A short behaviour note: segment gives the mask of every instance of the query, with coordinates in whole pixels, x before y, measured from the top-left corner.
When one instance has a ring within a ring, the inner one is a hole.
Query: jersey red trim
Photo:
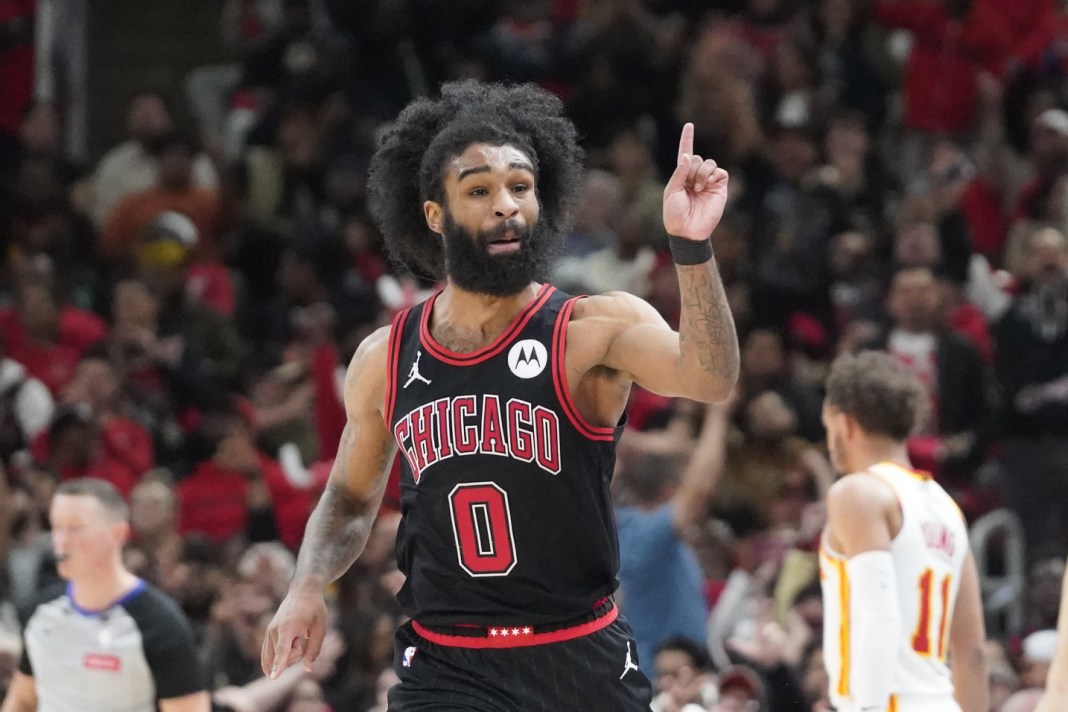
[[[933,479],[931,474],[925,471],[908,468],[896,463],[888,461],[877,463],[881,466],[885,466],[899,471],[915,479],[922,481],[929,481]]]
[[[605,628],[618,618],[618,608],[614,605],[601,617],[585,623],[548,632],[538,633],[533,631],[534,626],[527,625],[511,626],[487,626],[485,636],[476,637],[441,634],[429,630],[413,619],[412,626],[416,633],[430,642],[444,646],[466,648],[511,648],[545,644],[565,641],[591,634]]]
[[[384,418],[387,429],[392,432],[392,421],[395,402],[397,377],[396,366],[398,360],[404,325],[410,313],[411,307],[400,312],[395,316],[391,327],[387,359],[387,382],[385,400],[385,409]]]
[[[555,290],[552,285],[544,283],[533,300],[523,308],[510,325],[489,345],[470,353],[457,353],[446,348],[436,342],[430,332],[429,321],[434,303],[441,292],[437,292],[424,303],[420,327],[420,340],[423,347],[432,355],[439,360],[450,365],[459,366],[475,365],[495,356],[502,352],[544,304]]]
[[[553,379],[556,393],[565,413],[572,424],[586,438],[597,441],[614,441],[616,428],[591,425],[581,414],[573,400],[566,375],[565,357],[567,328],[574,305],[580,297],[575,297],[566,301],[560,312],[554,329],[552,348]]]

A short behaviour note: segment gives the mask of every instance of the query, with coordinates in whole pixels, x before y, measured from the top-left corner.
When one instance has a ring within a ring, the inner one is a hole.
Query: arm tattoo
[[[681,353],[684,366],[695,367],[716,380],[733,386],[737,378],[739,367],[739,354],[736,330],[716,263],[714,259],[704,264],[689,266],[676,266],[679,278],[682,309],[679,328]]]
[[[368,540],[377,512],[385,481],[388,477],[394,453],[392,447],[386,445],[379,457],[378,468],[379,473],[373,490],[376,495],[364,501],[353,494],[333,473],[321,498],[309,520],[299,553],[294,579],[317,576],[325,583],[338,579],[352,564],[362,552]],[[336,466],[340,467],[349,457],[353,457],[351,442],[346,429],[338,454]]]

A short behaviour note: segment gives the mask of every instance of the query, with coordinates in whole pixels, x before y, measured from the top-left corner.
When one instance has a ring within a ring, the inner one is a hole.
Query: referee
[[[174,601],[133,575],[122,565],[121,552],[129,532],[127,505],[118,491],[107,481],[81,478],[60,484],[51,506],[52,537],[60,575],[67,581],[66,587],[44,592],[32,607],[23,632],[23,656],[0,712],[197,712],[209,712],[211,703],[196,655],[191,628]]]

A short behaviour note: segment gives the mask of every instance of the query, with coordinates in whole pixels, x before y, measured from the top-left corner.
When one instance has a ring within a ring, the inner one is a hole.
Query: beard
[[[519,293],[537,278],[544,276],[555,257],[561,242],[541,220],[524,228],[515,221],[506,221],[492,231],[483,231],[473,234],[453,221],[447,210],[444,216],[443,237],[446,271],[450,279],[459,287],[467,291],[494,296],[509,296]],[[519,241],[519,248],[513,253],[495,255],[488,252],[490,242],[500,238],[510,229]]]

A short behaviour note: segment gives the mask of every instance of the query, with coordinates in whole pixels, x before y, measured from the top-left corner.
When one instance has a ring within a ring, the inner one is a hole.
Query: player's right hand
[[[310,586],[299,586],[295,584],[289,591],[267,629],[261,651],[261,664],[264,674],[270,679],[275,679],[286,667],[303,659],[305,669],[311,673],[313,663],[319,655],[326,633],[327,609],[322,589]]]
[[[724,211],[728,196],[728,173],[713,160],[693,154],[694,128],[693,123],[685,123],[681,134],[676,168],[665,186],[663,197],[663,213],[664,227],[669,235],[700,241],[708,239],[719,223]]]
[[[1063,705],[1064,699],[1058,700],[1058,693],[1050,690],[1048,686],[1046,691],[1041,698],[1037,707],[1035,707],[1034,712],[1056,712],[1064,709]]]

